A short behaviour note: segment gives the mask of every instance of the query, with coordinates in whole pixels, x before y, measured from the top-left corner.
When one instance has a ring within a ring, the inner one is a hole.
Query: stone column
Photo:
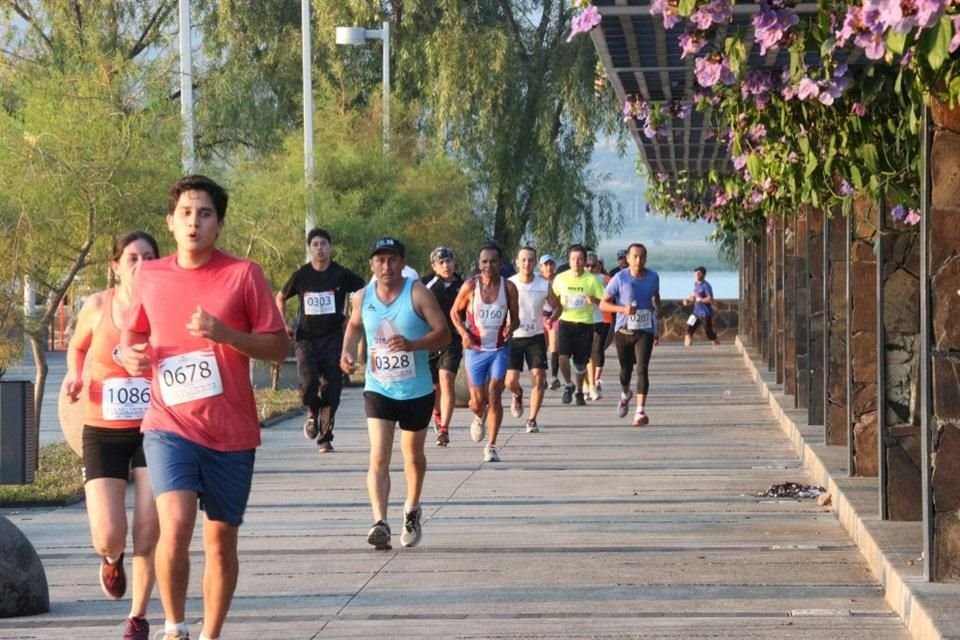
[[[875,240],[878,209],[875,203],[861,197],[855,200],[853,208],[853,235],[851,251],[852,297],[851,331],[852,361],[851,366],[852,386],[853,460],[852,476],[874,476],[878,475],[877,430],[877,362],[878,358],[877,339],[877,265],[873,245]]]
[[[812,425],[824,425],[825,396],[824,337],[825,311],[824,306],[824,247],[823,242],[824,216],[822,210],[810,208],[808,212],[807,225],[807,262],[809,277],[808,300],[808,314],[809,319],[808,332],[809,355],[808,366],[810,372],[809,385],[808,423]]]
[[[810,372],[809,333],[810,314],[809,285],[810,277],[808,259],[808,207],[803,207],[797,215],[794,233],[794,306],[792,315],[794,340],[795,407],[802,408],[809,408]]]
[[[930,159],[930,175],[932,183],[929,217],[929,282],[932,337],[931,369],[932,401],[932,487],[934,507],[934,546],[932,576],[935,580],[960,580],[960,320],[960,199],[960,127],[953,131],[938,127],[934,133]],[[939,116],[934,109],[935,123],[945,123]]]
[[[796,337],[797,281],[799,270],[797,262],[798,244],[798,217],[794,216],[785,224],[784,237],[782,314],[781,319],[783,331],[783,352],[784,356],[783,373],[784,393],[793,396],[793,405],[797,407],[797,356]]]
[[[879,223],[883,245],[880,255],[884,258],[879,271],[883,292],[881,315],[883,365],[878,392],[878,409],[884,440],[883,451],[886,470],[886,516],[893,520],[922,520],[921,448],[919,387],[920,329],[920,240],[916,228],[894,223],[888,216]]]
[[[773,372],[777,371],[778,364],[777,333],[778,321],[777,311],[778,289],[777,285],[778,277],[777,260],[779,241],[779,236],[776,225],[776,221],[774,221],[770,232],[766,236],[768,254],[767,271],[767,317],[766,326],[768,369]]]
[[[825,414],[825,442],[829,445],[847,445],[847,381],[846,342],[847,307],[846,286],[847,275],[846,250],[848,241],[847,220],[837,213],[827,221],[828,248],[828,272],[825,277],[825,282],[829,289],[827,298],[828,304],[825,315],[828,326],[827,336],[828,364],[826,373],[827,403]]]
[[[776,260],[775,265],[775,279],[774,283],[775,291],[774,305],[775,311],[772,328],[775,338],[776,384],[784,384],[785,378],[785,325],[784,294],[785,272],[785,226],[783,220],[779,220],[774,231],[774,240]]]

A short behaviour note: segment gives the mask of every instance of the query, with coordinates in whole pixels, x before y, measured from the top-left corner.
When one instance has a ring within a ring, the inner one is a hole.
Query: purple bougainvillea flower
[[[566,41],[569,43],[580,33],[587,33],[600,24],[602,19],[598,9],[594,5],[590,5],[571,19],[571,32]]]
[[[699,30],[704,31],[714,25],[729,22],[732,17],[732,9],[730,0],[713,0],[707,4],[700,7],[690,15],[690,20]]]
[[[651,15],[662,15],[664,29],[668,30],[675,26],[679,23],[681,19],[679,15],[679,11],[677,5],[672,5],[666,0],[652,0],[650,7],[650,11]]]
[[[907,214],[907,210],[902,204],[898,204],[892,209],[890,213],[891,217],[894,221],[899,222],[903,221]]]
[[[866,113],[866,108],[864,104],[860,102],[854,102],[851,108],[851,112],[855,115],[859,117],[863,117]]]
[[[843,179],[840,184],[839,191],[840,195],[845,196],[851,196],[855,193],[853,188],[847,180]]]
[[[926,28],[935,24],[939,19],[945,10],[948,3],[947,0],[916,0],[916,7],[917,13],[916,18],[918,26],[922,28]]]
[[[679,37],[679,42],[681,49],[681,59],[691,54],[698,54],[707,43],[706,39],[698,33],[694,31],[687,31]]]
[[[919,223],[921,219],[919,210],[911,208],[907,210],[907,213],[904,219],[904,222],[910,225],[915,225]]]
[[[820,92],[820,88],[819,85],[808,77],[803,77],[797,85],[796,94],[801,101],[811,97],[815,98],[819,96]]]
[[[761,2],[760,10],[753,16],[754,36],[755,40],[760,46],[760,54],[765,55],[768,49],[777,48],[788,33],[790,28],[799,22],[799,18],[794,11],[788,8],[780,9],[772,9],[767,2]]]
[[[948,49],[950,53],[954,53],[960,46],[960,14],[951,18],[954,30],[954,34],[949,45]]]
[[[735,79],[729,67],[726,57],[714,54],[710,56],[697,58],[695,61],[695,75],[699,84],[704,87],[711,87],[718,83],[729,85],[733,84]]]

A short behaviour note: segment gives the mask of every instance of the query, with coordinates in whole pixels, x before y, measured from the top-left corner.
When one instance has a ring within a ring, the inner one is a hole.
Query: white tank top
[[[523,283],[518,274],[509,278],[515,285],[518,291],[519,328],[511,335],[520,338],[531,337],[544,333],[543,324],[543,312],[547,308],[546,301],[548,296],[550,285],[548,281],[535,273],[533,280],[529,283]]]

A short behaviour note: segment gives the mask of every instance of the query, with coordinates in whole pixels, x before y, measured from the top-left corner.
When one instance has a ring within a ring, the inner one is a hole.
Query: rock
[[[877,415],[875,411],[863,414],[854,425],[854,475],[860,477],[876,477],[878,473],[877,430]]]
[[[877,363],[877,334],[873,331],[861,331],[852,336],[852,350],[853,381],[857,382],[870,383],[876,383],[878,378]]]
[[[887,502],[890,519],[897,521],[918,521],[922,519],[922,498],[921,471],[900,446],[896,445],[886,448],[887,458]]]
[[[920,280],[902,269],[897,269],[884,284],[884,322],[887,333],[899,333],[914,334],[919,333],[920,298]]]
[[[5,517],[0,516],[0,618],[41,614],[49,612],[49,591],[44,569],[38,555],[30,542],[18,528]]]
[[[960,244],[960,212],[955,208],[948,208],[956,205],[933,206],[930,211],[930,222],[931,228],[935,229],[937,233],[931,234],[930,251],[930,265],[934,271],[951,256],[955,254]]]
[[[938,349],[960,349],[960,323],[955,322],[960,313],[960,262],[960,256],[954,256],[943,263],[943,266],[935,271],[931,284],[931,299],[933,330],[933,341]]]
[[[935,517],[934,533],[933,576],[933,581],[955,581],[960,579],[960,515],[956,512],[938,513]]]
[[[933,413],[939,421],[949,421],[960,423],[960,385],[960,372],[955,361],[944,358],[934,357],[932,361],[932,377]]]
[[[938,438],[936,450],[933,456],[933,470],[932,479],[934,502],[936,512],[957,511],[960,507],[960,429],[950,423],[942,428]]]

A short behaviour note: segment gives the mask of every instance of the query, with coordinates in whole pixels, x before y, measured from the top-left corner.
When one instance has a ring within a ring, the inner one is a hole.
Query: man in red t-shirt
[[[131,304],[122,337],[121,362],[131,375],[153,374],[151,402],[142,423],[145,451],[160,522],[160,536],[156,551],[157,580],[166,618],[165,640],[189,639],[185,608],[189,571],[189,546],[199,505],[204,511],[204,620],[200,640],[218,638],[236,585],[238,571],[237,540],[252,481],[255,448],[260,444],[259,423],[249,375],[249,358],[282,361],[289,349],[284,323],[272,299],[272,291],[258,264],[217,251],[216,242],[223,229],[228,195],[222,187],[204,176],[185,176],[171,187],[166,222],[177,243],[177,254],[153,262],[148,274],[141,270],[134,280]]]

